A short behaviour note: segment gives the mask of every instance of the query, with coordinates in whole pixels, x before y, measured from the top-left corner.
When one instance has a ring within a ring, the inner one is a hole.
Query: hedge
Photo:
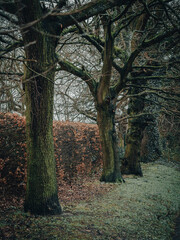
[[[54,121],[53,126],[55,153],[55,157],[57,165],[57,174],[58,184],[65,180],[69,184],[76,179],[83,178],[86,176],[90,176],[101,171],[102,165],[102,154],[97,124],[92,124],[65,122]],[[16,114],[6,113],[0,113],[0,184],[5,190],[13,190],[13,193],[20,194],[25,189],[26,177],[27,156],[26,151],[25,122],[25,117],[22,117]]]

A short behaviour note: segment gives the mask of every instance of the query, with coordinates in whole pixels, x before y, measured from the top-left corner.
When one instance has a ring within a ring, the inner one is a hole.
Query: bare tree
[[[80,24],[72,17],[76,26],[71,32],[79,32],[82,38],[93,45],[97,52],[101,63],[96,72],[95,68],[91,69],[82,61],[78,65],[70,56],[67,62],[68,56],[65,59],[59,56],[59,62],[61,69],[70,72],[83,80],[88,86],[94,99],[97,112],[97,121],[99,128],[101,138],[103,153],[103,172],[101,180],[106,181],[122,181],[120,169],[120,160],[115,125],[115,114],[118,96],[121,91],[126,88],[129,83],[134,83],[152,78],[157,79],[162,79],[166,76],[146,76],[142,73],[147,71],[147,69],[154,68],[153,62],[145,56],[154,49],[159,43],[163,43],[167,41],[175,41],[179,36],[179,28],[174,19],[178,19],[175,9],[171,4],[164,1],[143,1],[139,2],[135,1],[131,1],[125,6],[118,7],[114,10],[101,15],[94,19],[87,26],[86,22]],[[133,159],[133,167],[130,172],[142,175],[138,157]],[[133,156],[136,143],[132,149],[132,145],[129,141],[129,147],[125,146],[129,149],[129,154]],[[141,139],[139,137],[139,142],[136,156],[139,155]],[[96,60],[88,51],[90,61]],[[173,18],[168,18],[168,22],[163,20],[171,14]],[[142,95],[144,93],[130,93],[130,98],[132,94]],[[134,104],[137,109],[138,101]],[[138,76],[136,69],[140,69]],[[159,56],[155,54],[155,59]],[[136,136],[133,141],[137,141]],[[97,25],[101,26],[98,29]]]
[[[2,36],[1,41],[6,41],[8,35],[13,40],[12,33],[18,31],[22,37],[22,41],[17,42],[13,41],[11,45],[6,47],[4,54],[20,46],[24,46],[25,56],[24,62],[25,68],[23,83],[25,88],[26,100],[26,125],[27,147],[28,159],[27,182],[25,205],[25,211],[29,211],[36,214],[56,214],[62,211],[58,201],[54,153],[53,136],[52,132],[53,118],[54,79],[55,75],[57,62],[56,49],[58,42],[63,30],[74,24],[74,19],[79,22],[89,18],[99,13],[103,13],[108,9],[117,5],[121,5],[127,1],[122,0],[120,1],[106,1],[100,0],[92,1],[88,1],[79,7],[75,3],[64,0],[55,1],[23,0],[6,0],[0,2],[0,16],[6,18],[10,23],[8,28],[3,27],[0,32]]]

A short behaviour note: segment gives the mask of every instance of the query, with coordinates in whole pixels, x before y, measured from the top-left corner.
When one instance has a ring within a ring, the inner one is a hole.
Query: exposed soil
[[[154,163],[142,165],[144,177],[124,176],[126,182],[122,184],[111,184],[99,182],[96,178],[90,179],[80,180],[70,186],[65,184],[59,187],[59,195],[61,204],[63,208],[63,214],[59,216],[50,216],[46,217],[38,216],[33,216],[23,212],[23,199],[8,195],[4,192],[1,196],[0,225],[0,239],[16,239],[20,240],[29,239],[54,240],[54,239],[67,240],[89,240],[93,239],[102,240],[163,240],[178,239],[179,227],[175,224],[175,220],[178,215],[180,208],[180,172],[177,164],[162,161]],[[175,227],[176,226],[176,235],[173,235]]]

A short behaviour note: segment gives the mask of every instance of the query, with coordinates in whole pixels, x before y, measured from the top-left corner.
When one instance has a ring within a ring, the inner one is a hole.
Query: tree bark
[[[142,71],[142,70],[136,73],[132,73],[132,76],[137,77],[133,81],[134,86],[131,86],[130,90],[130,94],[138,96],[133,97],[130,99],[128,112],[132,117],[129,121],[128,126],[128,130],[126,138],[126,143],[125,156],[122,162],[122,173],[139,175],[142,176],[142,172],[140,162],[147,162],[151,159],[157,159],[161,154],[160,146],[159,141],[159,135],[157,123],[157,114],[152,115],[159,110],[159,106],[157,104],[147,101],[152,100],[158,103],[158,98],[152,94],[137,95],[142,92],[145,87],[156,87],[156,88],[160,87],[160,82],[155,81],[151,80],[138,80],[138,77],[142,77],[142,76],[146,77],[158,74],[158,72],[154,73],[154,72],[150,70]],[[151,114],[146,114],[139,116],[135,116],[143,113],[147,112]],[[147,131],[150,130],[147,135]],[[146,136],[144,135],[146,131]],[[155,86],[152,84],[156,84]]]
[[[160,112],[161,106],[157,103],[161,103],[159,97],[154,94],[147,94],[145,99],[145,103],[144,110],[146,112],[154,113],[146,120],[148,124],[144,130],[143,133],[143,137],[141,145],[141,161],[144,162],[149,162],[156,161],[162,154],[161,150],[162,152],[160,141],[160,136],[158,124],[159,116],[158,112]],[[159,88],[159,90],[162,86],[162,82],[159,80],[160,81],[155,80],[151,79],[153,80],[147,80],[147,82],[144,86],[155,88]],[[153,76],[160,75],[165,75],[164,71],[165,70],[161,68],[154,71],[152,72]],[[157,64],[155,61],[154,65]]]
[[[120,153],[118,150],[117,136],[115,128],[115,112],[116,96],[115,92],[110,89],[110,85],[112,69],[112,64],[114,45],[114,40],[111,33],[111,25],[107,17],[102,18],[105,35],[105,43],[103,55],[103,64],[101,77],[97,87],[97,91],[95,91],[95,98],[97,113],[97,122],[99,129],[102,147],[103,155],[103,170],[102,175],[100,180],[107,182],[121,182],[122,178],[120,170]]]
[[[141,176],[143,175],[142,172],[140,162],[140,151],[142,136],[142,132],[140,124],[138,121],[138,119],[135,120],[130,122],[129,123],[129,127],[128,132],[126,138],[126,145],[125,154],[124,158],[122,162],[121,171],[124,174],[133,174]]]
[[[97,121],[99,129],[103,155],[103,170],[102,175],[100,180],[102,181],[109,182],[122,182],[123,180],[120,169],[120,153],[118,148],[118,144],[116,132],[115,127],[115,108],[114,106],[108,98],[106,102],[106,103],[97,107]]]
[[[133,97],[131,98],[129,103],[128,112],[129,116],[132,116],[128,123],[128,131],[126,137],[126,145],[125,154],[124,158],[122,162],[121,170],[123,174],[133,174],[141,176],[143,175],[142,172],[140,162],[140,157],[141,143],[143,135],[143,131],[146,125],[142,116],[136,117],[134,116],[139,114],[143,111],[144,107],[144,100],[140,97],[136,96],[138,97]],[[130,94],[137,94],[142,91],[141,90],[140,88],[131,87],[130,91]],[[141,82],[136,81],[136,85],[140,86]]]
[[[52,129],[53,125],[53,107],[54,85],[55,66],[54,59],[55,48],[51,47],[48,43],[46,39],[42,48],[35,47],[32,51],[38,57],[42,59],[36,64],[28,64],[27,66],[25,80],[26,106],[26,123],[27,145],[28,162],[27,179],[27,185],[25,203],[25,210],[35,214],[54,214],[62,212],[58,200],[56,177],[56,165],[54,157],[54,146]],[[30,51],[26,51],[26,57],[32,59],[32,52]],[[48,49],[48,55],[47,52],[47,47]]]
[[[23,40],[25,45],[25,51],[27,62],[25,66],[24,82],[26,98],[26,128],[27,150],[27,184],[25,201],[24,206],[25,211],[28,211],[33,214],[45,215],[50,214],[59,214],[62,212],[58,199],[58,195],[56,177],[56,164],[54,156],[53,125],[53,107],[54,85],[54,80],[56,65],[55,51],[57,43],[57,39],[51,36],[56,33],[52,31],[51,24],[46,18],[44,21],[39,22],[32,27],[28,27],[22,31]],[[22,14],[19,18],[24,24],[28,23],[42,15],[40,6],[38,5],[33,9],[32,13],[28,13],[31,9],[31,4],[38,4],[36,0],[32,2],[25,0]]]
[[[159,158],[160,158],[162,154],[161,149],[160,140],[160,136],[158,126],[158,118],[156,115],[152,115],[150,120],[149,124],[148,125],[144,130],[143,133],[143,137],[141,145],[141,162],[151,162],[155,161]],[[153,104],[153,106],[155,110],[157,107],[158,106],[154,106],[156,104]]]
[[[27,70],[26,79],[33,78],[27,82],[25,87],[26,97],[26,122],[27,150],[28,158],[27,181],[27,185],[25,203],[24,205],[25,211],[29,211],[34,214],[40,214],[44,215],[49,214],[56,214],[61,213],[61,208],[59,204],[58,199],[56,177],[56,165],[54,157],[54,146],[52,129],[53,121],[53,100],[54,84],[45,78],[40,76],[36,77],[32,76],[34,75],[31,70]],[[49,79],[53,80],[54,75],[54,71],[50,70],[52,71],[48,74],[47,73]],[[41,72],[43,72],[43,68],[45,64],[41,62],[41,68],[37,69]]]

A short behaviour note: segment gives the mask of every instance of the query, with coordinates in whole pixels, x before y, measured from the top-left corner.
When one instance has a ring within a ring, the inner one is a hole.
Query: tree
[[[142,98],[144,101],[144,108],[143,112],[146,113],[150,113],[144,116],[144,120],[147,123],[144,130],[143,131],[143,136],[141,144],[141,148],[140,161],[143,162],[152,162],[156,160],[160,157],[162,156],[162,152],[161,148],[159,126],[158,124],[159,120],[159,116],[161,109],[161,98],[157,95],[152,92],[151,94],[150,90],[151,88],[160,89],[158,90],[162,89],[162,87],[161,80],[157,81],[158,80],[147,80],[146,84],[145,85],[143,89],[148,89],[149,86],[149,94],[147,90],[147,94]],[[153,71],[153,76],[158,75],[165,75],[165,72],[161,71],[164,69],[161,64],[161,68]],[[157,90],[154,92],[157,93]],[[156,62],[154,65],[157,64]]]
[[[97,112],[97,121],[100,133],[103,153],[103,171],[101,181],[111,182],[122,181],[120,169],[120,156],[119,152],[115,126],[115,114],[118,96],[121,91],[126,88],[129,81],[136,82],[133,77],[134,67],[138,66],[143,70],[140,72],[146,71],[146,61],[144,61],[144,55],[151,47],[167,39],[172,39],[177,37],[178,33],[178,26],[168,22],[168,27],[162,28],[164,24],[163,18],[167,15],[167,8],[177,18],[170,6],[164,1],[151,1],[143,2],[131,1],[126,6],[122,6],[99,16],[99,23],[101,26],[97,35],[97,21],[88,28],[86,24],[80,24],[74,19],[77,28],[73,31],[78,31],[82,37],[92,44],[102,56],[102,62],[101,73],[99,78],[90,73],[85,64],[81,63],[84,67],[80,68],[72,61],[70,63],[59,56],[59,62],[61,69],[72,73],[86,82],[94,99]],[[139,156],[142,134],[137,133],[141,136],[138,140],[136,134],[133,142],[137,140],[139,144],[132,147],[131,142],[129,142],[130,155],[137,153],[135,157],[132,158],[134,167],[132,173],[142,174],[141,172],[139,160],[136,156]],[[160,14],[159,18],[155,15],[156,9],[161,4]],[[155,33],[154,24],[160,29]],[[137,102],[133,102],[134,106],[138,109]],[[136,78],[144,79],[141,74]],[[137,152],[133,151],[138,146]],[[137,122],[140,131],[140,123]],[[113,76],[114,71],[117,73]]]
[[[3,54],[18,46],[24,46],[25,56],[25,70],[23,83],[25,87],[26,101],[26,125],[27,147],[28,158],[27,185],[25,203],[24,207],[26,211],[36,214],[57,214],[62,212],[58,199],[56,179],[54,153],[53,137],[52,132],[53,114],[54,79],[57,61],[56,54],[56,49],[60,35],[65,28],[74,24],[74,19],[79,22],[91,17],[96,14],[101,13],[114,6],[122,4],[127,1],[106,1],[102,0],[92,1],[74,10],[67,11],[65,8],[67,1],[63,0],[59,1],[55,1],[23,0],[7,0],[0,3],[1,16],[16,24],[14,30],[5,30],[0,33],[6,35],[17,29],[20,31],[23,40],[6,49]]]
[[[161,107],[162,99],[166,98],[171,95],[171,93],[162,89],[162,82],[164,82],[166,78],[170,78],[169,82],[173,81],[174,75],[171,79],[167,66],[167,61],[165,61],[165,55],[170,55],[168,44],[169,45],[178,47],[177,35],[163,40],[151,47],[150,51],[144,53],[144,59],[143,57],[145,68],[135,68],[136,75],[132,76],[132,80],[130,84],[130,95],[133,97],[130,99],[129,112],[131,117],[129,120],[129,126],[126,138],[126,146],[125,157],[122,163],[122,172],[131,174],[142,175],[140,164],[140,161],[147,161],[157,159],[161,154],[158,125],[158,117]],[[154,20],[151,27],[154,26],[154,31],[147,33],[153,37],[155,31],[158,31],[159,27],[163,22],[162,28],[165,32],[172,23],[175,27],[176,16],[171,11],[177,8],[176,4],[172,1],[169,6],[164,2],[162,2],[154,8]],[[137,23],[137,27],[141,32],[146,30],[145,25]],[[146,145],[146,149],[141,149],[142,145],[141,146],[142,138]],[[144,15],[144,21],[142,18],[140,22],[146,22],[147,15]],[[168,100],[179,101],[171,96]],[[159,22],[155,21],[159,18]],[[162,47],[166,44],[166,48]],[[166,106],[167,111],[169,107]],[[176,75],[177,79],[178,75]]]
[[[20,114],[24,114],[25,108],[24,110],[25,105],[24,100],[24,92],[22,88],[22,84],[20,80],[18,79],[22,77],[23,65],[21,60],[16,59],[16,57],[18,58],[22,53],[23,52],[19,50],[19,54],[17,56],[17,51],[15,50],[6,55],[6,58],[3,59],[3,56],[1,55],[2,60],[0,63],[0,111],[3,112],[16,112]],[[2,53],[5,48],[5,43],[1,42],[0,43],[0,52]],[[5,22],[1,21],[0,17],[1,26],[6,26]],[[9,40],[6,41],[10,44]],[[14,37],[16,38],[16,34]]]

